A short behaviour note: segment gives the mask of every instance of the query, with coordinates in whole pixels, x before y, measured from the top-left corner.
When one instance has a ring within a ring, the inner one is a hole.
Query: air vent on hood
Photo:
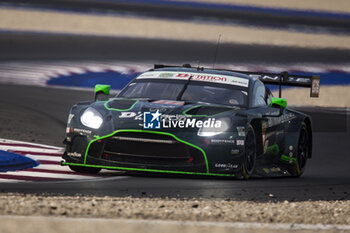
[[[186,115],[197,116],[210,116],[218,114],[224,112],[228,111],[233,110],[233,108],[225,107],[206,106],[205,106],[197,106],[184,111],[185,116]]]
[[[113,99],[109,101],[108,101],[106,105],[106,108],[110,110],[114,110],[123,111],[131,109],[133,106],[137,101],[137,100],[119,99]]]

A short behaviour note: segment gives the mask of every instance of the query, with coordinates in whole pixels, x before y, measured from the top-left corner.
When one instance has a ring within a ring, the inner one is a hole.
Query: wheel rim
[[[249,131],[247,136],[246,143],[246,156],[245,161],[246,171],[249,173],[247,174],[251,174],[254,168],[255,164],[255,142],[254,138],[253,133],[252,131]]]
[[[298,149],[298,158],[297,156],[298,163],[300,170],[303,170],[306,164],[308,152],[308,137],[307,133],[305,129],[303,129],[300,134]]]

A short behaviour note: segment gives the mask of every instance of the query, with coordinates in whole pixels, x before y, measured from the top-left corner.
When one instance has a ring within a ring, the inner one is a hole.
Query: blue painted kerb
[[[26,169],[38,166],[39,164],[38,162],[30,158],[13,153],[5,151],[0,150],[0,172],[3,172],[21,170]]]

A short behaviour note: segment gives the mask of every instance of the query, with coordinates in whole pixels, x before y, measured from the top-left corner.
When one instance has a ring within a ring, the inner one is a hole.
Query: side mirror
[[[273,97],[271,99],[271,107],[283,108],[283,109],[287,107],[287,100],[283,98],[279,98]]]
[[[94,93],[95,91],[94,101],[102,100],[106,100],[110,93],[110,87],[112,86],[108,85],[99,84],[95,85],[95,88]]]
[[[273,117],[278,117],[282,115],[283,114],[283,110],[287,107],[287,100],[283,98],[279,98],[273,97],[271,98],[271,102],[270,106],[274,108],[279,108],[280,110],[279,114],[277,115],[266,115],[264,116]]]

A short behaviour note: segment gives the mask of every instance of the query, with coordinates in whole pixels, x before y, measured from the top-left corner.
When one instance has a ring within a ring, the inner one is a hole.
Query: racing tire
[[[247,130],[245,141],[245,151],[242,164],[241,169],[236,175],[238,179],[249,179],[254,172],[256,164],[257,153],[256,142],[255,132],[252,126],[250,124]]]
[[[92,174],[96,174],[100,172],[101,170],[101,168],[90,167],[86,167],[80,166],[69,165],[69,168],[74,171],[80,173]]]
[[[301,126],[301,129],[299,135],[298,144],[296,161],[295,166],[295,173],[294,171],[295,177],[299,177],[304,173],[306,164],[307,163],[308,155],[310,152],[309,132],[308,131],[305,122],[303,122]]]
[[[310,153],[310,133],[307,129],[305,122],[301,123],[301,128],[299,132],[298,144],[297,145],[296,159],[294,164],[287,166],[287,171],[294,177],[299,177],[304,173],[309,153]]]

